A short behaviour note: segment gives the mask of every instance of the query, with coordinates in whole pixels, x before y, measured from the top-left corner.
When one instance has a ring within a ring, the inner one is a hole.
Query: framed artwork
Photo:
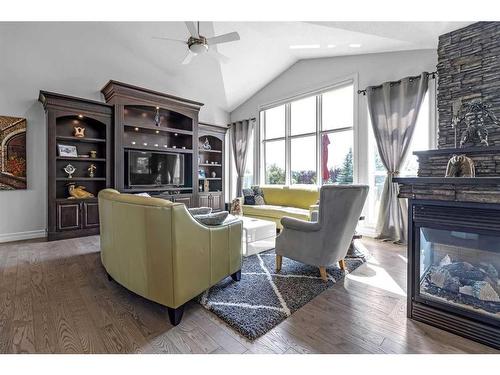
[[[59,144],[57,145],[58,149],[58,152],[60,157],[78,157],[77,151],[77,147],[72,145],[67,145]]]
[[[27,185],[26,143],[26,129],[27,123],[25,118],[12,117],[0,115],[0,191],[5,190],[11,190],[26,189]]]

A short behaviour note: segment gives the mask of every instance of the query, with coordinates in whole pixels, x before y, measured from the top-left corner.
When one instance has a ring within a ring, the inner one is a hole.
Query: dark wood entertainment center
[[[39,99],[46,110],[48,170],[48,240],[53,240],[99,234],[99,224],[97,194],[102,189],[112,187],[123,193],[137,193],[146,192],[157,197],[184,204],[188,207],[209,206],[215,211],[223,210],[225,206],[224,194],[225,178],[225,127],[198,122],[198,116],[202,103],[111,80],[101,90],[106,103],[41,91]],[[184,163],[183,185],[134,186],[129,183],[127,157],[129,151],[150,152],[157,154],[181,155],[176,158]],[[68,182],[83,187],[96,197],[81,199],[69,199]],[[57,151],[60,144],[77,147],[78,157],[62,156]],[[76,170],[70,179],[64,169],[70,163]],[[82,138],[74,135],[75,127],[85,128],[85,134]],[[92,163],[95,167],[95,172],[91,178],[87,171]],[[209,149],[200,147],[206,142],[210,145]],[[97,155],[90,156],[90,151],[96,151]]]

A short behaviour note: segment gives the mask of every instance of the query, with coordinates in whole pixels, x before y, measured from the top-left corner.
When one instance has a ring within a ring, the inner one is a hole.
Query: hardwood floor
[[[365,246],[373,254],[373,258],[347,277],[344,282],[323,293],[265,335],[252,343],[237,334],[214,315],[193,302],[188,303],[181,325],[173,327],[169,324],[166,308],[131,293],[113,281],[108,281],[99,257],[99,237],[91,237],[53,242],[36,241],[0,244],[0,353],[301,353],[500,353],[493,349],[429,326],[406,319],[406,261],[404,248],[371,240],[358,241],[358,246]]]

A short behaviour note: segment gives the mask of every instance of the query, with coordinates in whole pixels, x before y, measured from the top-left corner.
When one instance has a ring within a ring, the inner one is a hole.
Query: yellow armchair
[[[101,260],[109,277],[134,293],[168,307],[169,318],[173,325],[178,325],[182,317],[184,304],[229,275],[237,282],[241,276],[241,242],[242,222],[237,220],[226,225],[212,227],[204,226],[191,217],[184,204],[171,202],[167,200],[124,194],[112,189],[104,189],[98,195],[100,216]]]

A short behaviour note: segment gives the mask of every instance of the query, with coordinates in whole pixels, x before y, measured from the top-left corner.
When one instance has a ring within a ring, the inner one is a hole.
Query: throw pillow
[[[210,207],[200,207],[196,208],[189,208],[188,210],[193,216],[198,215],[204,215],[209,214],[212,212],[212,208]]]
[[[265,205],[265,200],[263,190],[258,186],[252,186],[253,194],[254,192],[254,197],[255,205]]]
[[[214,226],[221,225],[230,213],[226,211],[222,211],[222,212],[213,213],[202,215],[194,215],[193,217],[199,222],[208,226]]]
[[[247,205],[255,205],[255,202],[254,191],[255,190],[246,188],[242,190],[244,198],[244,204]]]

